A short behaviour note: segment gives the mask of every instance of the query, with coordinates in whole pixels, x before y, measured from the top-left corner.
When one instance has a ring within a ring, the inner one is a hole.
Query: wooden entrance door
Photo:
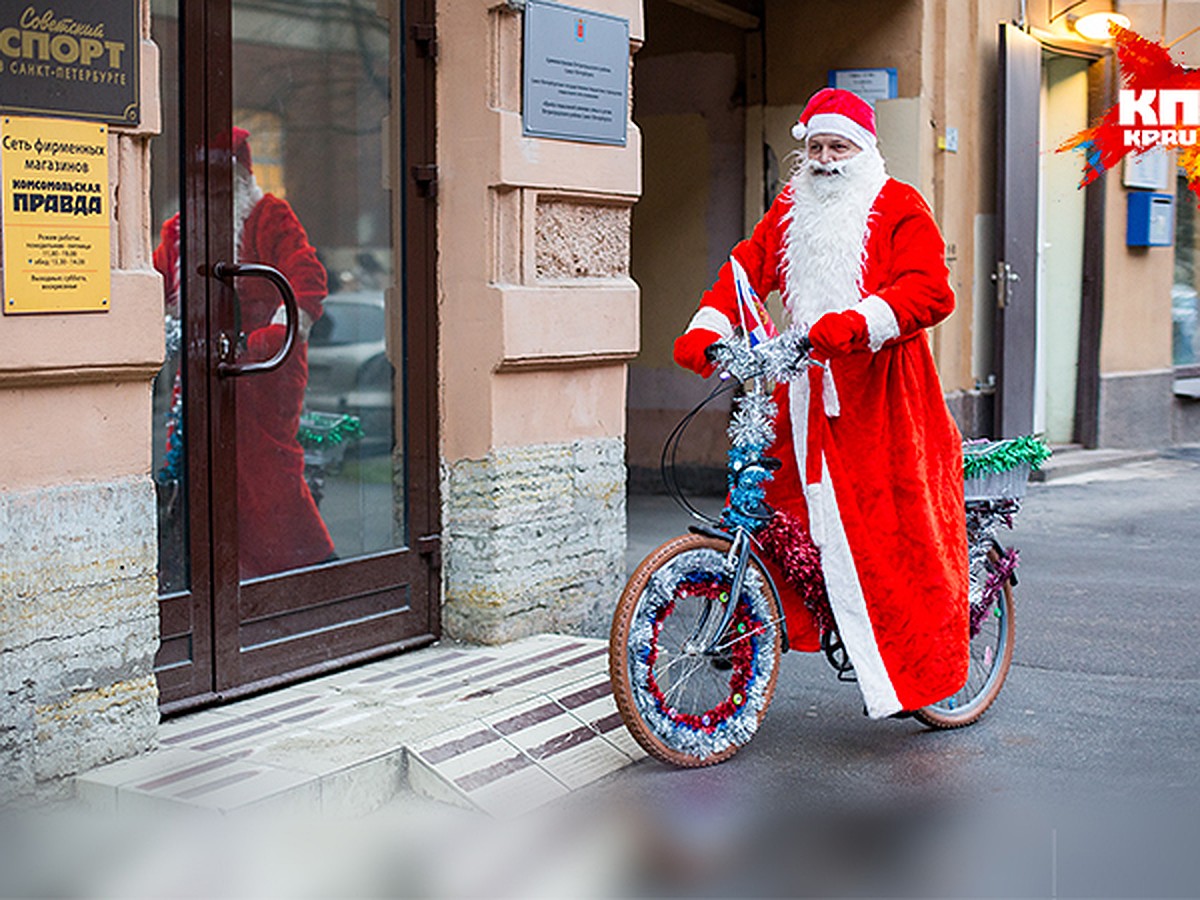
[[[433,151],[432,59],[428,52],[429,0],[328,0],[282,4],[261,0],[155,3],[155,36],[164,54],[164,137],[155,167],[153,214],[163,224],[154,262],[164,277],[169,356],[156,386],[156,480],[159,486],[161,630],[158,670],[163,709],[170,712],[239,695],[429,641],[437,636],[438,533],[433,276],[434,210],[429,181]]]

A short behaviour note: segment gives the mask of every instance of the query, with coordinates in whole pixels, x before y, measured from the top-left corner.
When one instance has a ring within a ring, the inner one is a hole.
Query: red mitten
[[[846,355],[858,349],[866,349],[869,345],[869,334],[866,318],[854,309],[838,312],[828,312],[821,316],[809,331],[809,338],[814,349],[825,358],[832,358]]]
[[[244,356],[244,361],[255,362],[260,362],[270,359],[279,349],[283,344],[287,329],[281,324],[270,324],[249,333],[246,338],[246,350]]]
[[[720,335],[715,332],[701,328],[693,328],[681,335],[674,343],[674,359],[677,364],[691,370],[704,377],[711,375],[716,366],[705,356],[705,350],[715,342],[720,340]]]

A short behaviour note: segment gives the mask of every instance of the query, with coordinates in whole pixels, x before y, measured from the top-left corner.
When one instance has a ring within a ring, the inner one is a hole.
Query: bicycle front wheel
[[[617,707],[630,733],[649,755],[680,767],[708,766],[726,760],[751,740],[774,694],[782,645],[778,602],[765,574],[751,560],[732,619],[724,634],[716,634],[731,594],[732,580],[724,568],[729,541],[702,535],[684,535],[667,542],[649,555],[632,574],[614,613],[609,650],[610,675]]]
[[[942,729],[952,729],[972,724],[987,710],[999,694],[1011,665],[1014,641],[1012,588],[1009,579],[1004,582],[1000,591],[989,598],[984,596],[983,586],[991,569],[1001,560],[996,552],[990,551],[987,566],[971,573],[972,635],[969,646],[969,663],[967,680],[962,689],[941,701],[916,711],[916,717],[929,726]]]

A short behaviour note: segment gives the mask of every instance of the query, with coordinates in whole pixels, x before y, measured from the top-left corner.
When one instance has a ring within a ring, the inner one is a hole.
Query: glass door
[[[426,73],[401,41],[406,9],[369,0],[183,2],[176,19],[180,45],[180,211],[169,210],[169,186],[154,201],[163,224],[155,261],[164,278],[168,334],[180,322],[178,346],[159,379],[160,576],[164,598],[160,684],[165,704],[207,702],[432,640],[438,631],[436,534],[431,347],[431,202],[401,176],[409,151],[426,154],[432,146],[419,103],[403,103],[410,82],[424,95]],[[193,671],[173,700],[167,687],[182,664]],[[184,617],[170,606],[188,607],[186,641],[177,630]]]

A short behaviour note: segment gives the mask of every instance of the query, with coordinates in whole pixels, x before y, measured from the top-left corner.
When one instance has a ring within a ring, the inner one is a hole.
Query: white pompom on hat
[[[823,88],[811,97],[792,130],[793,137],[800,142],[815,134],[834,134],[848,139],[863,149],[877,147],[875,116],[872,107],[856,94],[843,89]]]

